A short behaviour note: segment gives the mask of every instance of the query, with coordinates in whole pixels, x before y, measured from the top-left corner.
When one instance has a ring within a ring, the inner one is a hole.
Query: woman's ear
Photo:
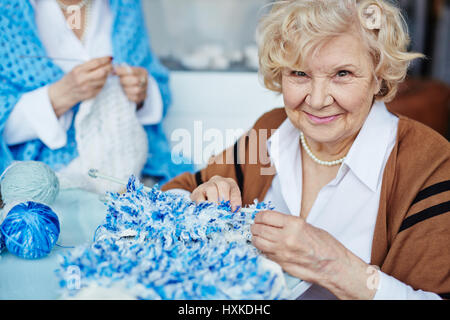
[[[373,94],[374,96],[378,96],[380,93],[382,86],[382,82],[384,82],[377,77],[379,76],[374,75],[374,90]]]

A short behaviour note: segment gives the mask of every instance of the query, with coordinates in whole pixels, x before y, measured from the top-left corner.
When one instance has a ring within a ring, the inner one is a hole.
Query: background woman
[[[63,170],[76,172],[81,170],[75,161],[81,157],[76,122],[78,110],[89,109],[87,105],[96,99],[111,77],[117,77],[119,85],[109,91],[115,93],[119,92],[136,108],[135,123],[142,127],[142,141],[148,140],[148,145],[135,146],[137,153],[142,153],[142,163],[136,165],[143,171],[137,172],[165,181],[188,168],[172,163],[168,143],[162,129],[161,123],[171,102],[167,71],[152,52],[142,14],[140,1],[106,0],[47,0],[37,1],[9,0],[0,7],[0,31],[1,35],[0,60],[0,171],[4,170],[13,160],[34,160],[43,161],[59,172]],[[118,101],[104,102],[108,97],[104,98],[97,105],[120,103]],[[123,145],[132,145],[134,140],[128,139]],[[111,135],[121,128],[109,128]],[[114,160],[114,155],[101,155],[107,160],[107,156]],[[102,145],[96,145],[100,151]],[[132,157],[128,161],[134,161]]]

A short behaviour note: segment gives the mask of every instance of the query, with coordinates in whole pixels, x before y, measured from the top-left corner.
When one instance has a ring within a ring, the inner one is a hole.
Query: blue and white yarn
[[[138,299],[279,299],[284,297],[286,288],[284,277],[280,267],[262,256],[250,242],[251,235],[249,228],[257,211],[270,208],[264,203],[253,204],[254,214],[246,214],[242,212],[233,213],[228,202],[217,205],[206,203],[197,204],[181,196],[158,190],[156,186],[149,192],[145,192],[142,185],[132,176],[127,184],[127,192],[123,194],[109,193],[107,201],[108,211],[104,224],[97,229],[94,241],[90,246],[79,247],[61,257],[60,268],[57,272],[60,278],[60,284],[64,297],[76,296],[80,289],[98,286],[113,288],[119,285],[129,294]],[[69,285],[75,268],[79,270],[79,288],[74,288]]]
[[[41,258],[49,254],[58,239],[60,230],[58,217],[49,206],[54,202],[59,192],[59,181],[56,175],[48,165],[37,161],[17,161],[8,166],[0,177],[1,196],[4,207],[0,209],[0,254],[6,246],[8,251],[22,258],[31,259]]]
[[[8,251],[22,258],[29,259],[36,259],[41,258],[49,254],[59,238],[60,230],[60,225],[57,215],[47,205],[31,201],[20,203],[12,207],[9,211],[6,217],[0,226],[0,230],[6,247]]]

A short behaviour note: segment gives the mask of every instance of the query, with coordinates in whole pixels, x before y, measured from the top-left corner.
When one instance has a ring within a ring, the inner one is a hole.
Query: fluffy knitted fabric
[[[181,196],[161,191],[155,187],[146,193],[140,183],[131,176],[125,194],[109,193],[106,202],[108,210],[104,223],[97,229],[94,242],[90,245],[78,247],[61,257],[60,267],[57,271],[64,298],[79,297],[93,299],[102,299],[105,289],[109,292],[119,292],[121,299],[125,293],[127,297],[138,299],[279,299],[287,297],[289,291],[280,266],[262,256],[250,242],[250,226],[257,211],[270,208],[266,203],[257,203],[253,205],[254,213],[232,212],[229,203],[218,205],[207,203],[196,204]]]
[[[26,0],[5,0],[0,7],[0,171],[4,170],[13,160],[33,160],[42,161],[50,166],[53,170],[58,170],[66,165],[78,155],[73,122],[67,133],[67,143],[64,147],[54,150],[50,149],[38,139],[9,147],[1,136],[8,117],[15,105],[23,94],[59,80],[65,74],[58,66],[48,59],[21,59],[20,56],[46,56],[46,51],[38,36],[32,4]],[[171,101],[171,97],[168,84],[168,74],[167,70],[152,53],[142,14],[141,4],[140,0],[110,0],[110,5],[114,18],[112,37],[112,45],[115,62],[138,66],[146,68],[157,81],[163,100],[163,114],[166,114]],[[161,182],[166,181],[181,172],[190,171],[192,166],[184,164],[177,165],[172,162],[168,142],[163,131],[161,124],[144,126],[149,142],[149,155],[143,171],[144,174],[162,178]],[[78,112],[78,106],[74,106],[74,112]]]

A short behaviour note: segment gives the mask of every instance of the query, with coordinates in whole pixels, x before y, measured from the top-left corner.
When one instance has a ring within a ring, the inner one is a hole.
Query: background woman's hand
[[[213,176],[209,181],[202,184],[195,189],[191,194],[191,199],[196,202],[200,202],[207,201],[216,203],[220,203],[222,200],[227,201],[229,200],[233,210],[235,210],[242,205],[241,193],[239,187],[235,181],[231,178],[225,178],[218,176]]]
[[[112,57],[104,57],[93,59],[83,64],[77,66],[58,81],[52,84],[49,88],[49,94],[50,100],[57,116],[58,117],[66,112],[79,102],[95,97],[100,92],[104,85],[108,76],[113,70],[112,63]]]
[[[309,282],[316,283],[328,289],[339,298],[348,299],[372,299],[377,290],[367,285],[369,276],[368,271],[374,269],[351,252],[325,230],[314,227],[301,218],[273,211],[262,211],[256,214],[254,223],[251,227],[252,237],[252,244],[270,259],[276,262],[287,272],[293,276]]]
[[[120,82],[125,93],[129,100],[135,103],[139,106],[146,99],[147,95],[148,73],[146,69],[141,67],[119,66],[114,67],[114,73],[120,77]]]

